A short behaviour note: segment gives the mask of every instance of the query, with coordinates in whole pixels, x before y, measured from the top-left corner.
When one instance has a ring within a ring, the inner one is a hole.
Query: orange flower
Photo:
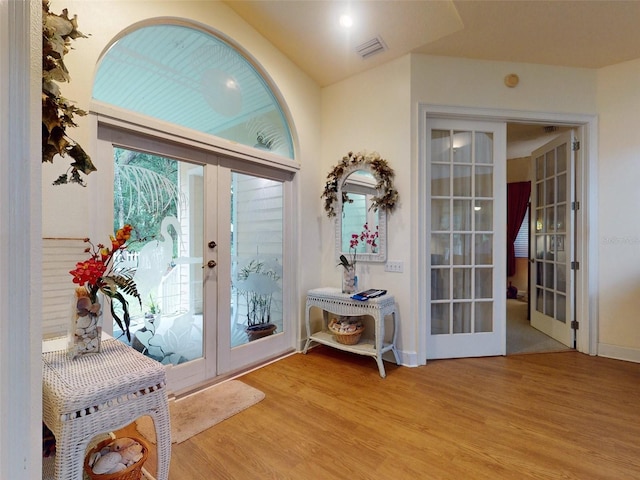
[[[69,272],[73,277],[73,283],[83,286],[86,290],[91,303],[83,302],[81,312],[94,313],[97,293],[101,292],[112,301],[116,301],[121,304],[122,312],[122,318],[112,309],[113,318],[129,340],[132,340],[129,328],[130,320],[127,300],[123,297],[122,292],[135,297],[142,306],[141,299],[133,279],[133,271],[129,268],[122,268],[115,266],[121,259],[113,256],[117,251],[126,249],[128,241],[131,237],[133,227],[127,224],[109,237],[111,242],[110,249],[101,243],[93,244],[88,237],[83,240],[91,245],[84,251],[90,255],[89,259],[83,262],[78,262],[75,269]]]
[[[73,277],[73,283],[81,285],[87,284],[95,285],[102,276],[106,270],[106,265],[100,261],[93,258],[91,258],[83,262],[78,262],[75,269],[69,272]]]

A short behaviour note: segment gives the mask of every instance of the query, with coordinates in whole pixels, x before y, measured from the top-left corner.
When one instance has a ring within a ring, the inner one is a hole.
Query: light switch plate
[[[399,261],[387,261],[385,265],[385,271],[388,272],[402,273],[403,271],[403,262]]]

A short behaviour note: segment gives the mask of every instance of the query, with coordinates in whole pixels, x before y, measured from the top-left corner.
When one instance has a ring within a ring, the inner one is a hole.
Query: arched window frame
[[[147,19],[132,25],[120,32],[102,51],[94,74],[94,82],[101,64],[113,45],[128,35],[142,28],[161,25],[185,27],[211,36],[227,45],[243,58],[253,68],[273,97],[283,117],[283,121],[290,139],[291,158],[280,154],[242,144],[222,137],[181,126],[157,118],[134,112],[92,98],[89,111],[103,122],[112,126],[125,127],[133,124],[136,130],[141,131],[149,129],[155,132],[167,132],[190,140],[193,144],[223,154],[231,154],[248,162],[271,166],[289,171],[296,171],[300,169],[300,164],[296,159],[298,148],[298,139],[293,123],[291,113],[280,91],[271,77],[256,59],[248,51],[227,35],[210,26],[184,19],[163,17],[161,18]]]

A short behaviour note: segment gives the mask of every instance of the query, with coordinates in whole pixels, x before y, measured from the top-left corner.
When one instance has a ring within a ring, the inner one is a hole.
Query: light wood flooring
[[[173,445],[170,480],[273,479],[283,480],[380,479],[581,479],[640,479],[640,365],[570,352],[433,361],[419,368],[398,367],[386,362],[387,379],[380,378],[374,360],[320,346],[306,354],[296,354],[243,376],[241,380],[265,392],[265,400],[179,445]]]

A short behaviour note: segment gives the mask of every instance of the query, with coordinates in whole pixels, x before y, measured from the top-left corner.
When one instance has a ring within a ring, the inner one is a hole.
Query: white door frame
[[[413,181],[414,203],[417,207],[414,211],[414,220],[419,232],[414,238],[412,252],[418,260],[418,267],[414,273],[412,295],[416,300],[415,308],[418,313],[418,363],[426,363],[427,310],[429,306],[428,298],[424,295],[430,262],[426,250],[426,243],[429,227],[426,221],[428,204],[425,191],[426,186],[419,180],[426,177],[427,157],[425,132],[430,118],[501,121],[515,123],[534,123],[573,126],[576,131],[576,136],[582,146],[576,153],[576,199],[582,207],[576,212],[576,246],[575,259],[581,265],[576,274],[576,297],[575,314],[580,323],[576,336],[576,351],[592,355],[597,355],[598,332],[597,249],[598,228],[597,219],[597,139],[598,121],[596,115],[574,114],[451,106],[419,103],[418,108],[418,150],[413,170]]]
[[[145,138],[145,151],[167,156],[165,147],[171,144],[171,150],[176,149],[171,158],[209,165],[211,158],[215,157],[219,166],[237,171],[253,174],[260,174],[283,180],[286,192],[283,206],[287,220],[283,234],[286,243],[285,252],[296,252],[297,210],[294,194],[297,190],[298,163],[264,151],[264,157],[257,157],[250,147],[236,145],[228,149],[224,139],[215,138],[158,120],[141,116],[132,112],[127,112],[127,119],[123,121],[124,111],[93,102],[89,118],[95,140],[92,151],[97,154],[99,148],[106,148],[99,154],[104,158],[112,158],[110,138],[100,143],[99,132],[123,132],[137,139]],[[284,332],[267,341],[256,342],[243,348],[247,355],[256,354],[255,364],[263,363],[296,350],[296,340],[300,334],[299,322],[295,321],[297,290],[297,264],[286,260],[283,264],[284,277],[289,279],[283,289],[283,326]],[[93,202],[93,232],[90,236],[100,236],[94,232],[109,231],[112,227],[112,220],[101,213],[101,205],[113,205],[113,186],[108,182],[101,182],[96,185],[96,197],[103,201]],[[217,375],[221,377],[253,366],[242,365],[231,371],[229,364],[224,364],[225,372],[220,372],[217,354],[214,362]],[[214,378],[210,365],[205,365],[203,383],[211,382]],[[218,271],[231,271],[218,250]],[[218,351],[216,344],[210,344],[204,348],[210,352]],[[137,144],[129,145],[120,139],[119,145],[135,149]],[[207,336],[206,341],[212,342],[218,338]],[[107,173],[113,168],[112,164],[106,164]],[[167,377],[171,376],[172,366],[168,366]],[[279,161],[271,162],[275,157]]]

